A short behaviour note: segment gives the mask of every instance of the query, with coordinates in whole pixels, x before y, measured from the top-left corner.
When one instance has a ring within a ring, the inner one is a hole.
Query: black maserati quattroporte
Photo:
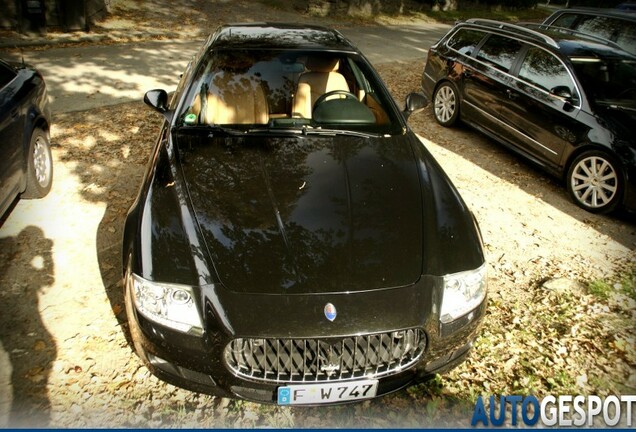
[[[347,402],[387,394],[459,364],[470,350],[486,308],[486,280],[484,255],[476,222],[447,176],[408,126],[405,119],[428,104],[423,94],[408,94],[404,111],[399,110],[380,78],[361,53],[338,32],[320,27],[271,24],[221,26],[210,38],[188,66],[172,98],[163,90],[149,90],[144,101],[166,117],[142,185],[126,221],[123,246],[126,310],[136,351],[154,374],[178,386],[217,395],[285,405]]]

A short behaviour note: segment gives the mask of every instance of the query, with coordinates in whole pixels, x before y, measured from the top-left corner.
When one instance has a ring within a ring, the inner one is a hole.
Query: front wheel
[[[52,186],[53,170],[52,158],[48,134],[38,127],[33,132],[31,137],[28,155],[27,156],[27,182],[25,191],[22,196],[25,198],[42,198],[48,194]]]
[[[459,98],[458,93],[454,85],[449,82],[444,82],[436,89],[433,98],[433,105],[435,118],[438,123],[443,126],[451,126],[456,123],[459,113]]]
[[[623,185],[623,179],[617,162],[610,156],[604,152],[595,150],[583,153],[575,158],[567,173],[567,186],[570,196],[578,206],[592,213],[606,213],[615,209],[621,200]]]

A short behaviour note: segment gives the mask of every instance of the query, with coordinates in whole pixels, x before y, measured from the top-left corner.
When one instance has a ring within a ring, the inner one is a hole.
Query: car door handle
[[[517,98],[518,98],[519,94],[509,89],[505,91],[509,99],[513,100]]]

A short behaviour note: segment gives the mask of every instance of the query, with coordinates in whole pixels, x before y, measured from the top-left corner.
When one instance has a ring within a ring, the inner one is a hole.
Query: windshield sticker
[[[185,123],[190,124],[196,123],[197,119],[197,115],[192,113],[186,115],[184,121]]]

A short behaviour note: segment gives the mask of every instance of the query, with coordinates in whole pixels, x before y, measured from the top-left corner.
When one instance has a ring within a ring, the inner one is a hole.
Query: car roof
[[[340,33],[336,30],[314,25],[304,25],[281,23],[266,23],[228,24],[219,28],[212,39],[212,46],[216,48],[254,48],[271,49],[275,48],[286,49],[302,49],[358,52],[357,48]]]
[[[544,22],[552,21],[554,17],[565,13],[576,14],[598,15],[636,22],[636,15],[628,12],[624,10],[606,8],[578,7],[576,8],[572,8],[560,9],[552,13]]]
[[[566,29],[560,29],[551,28],[545,25],[531,23],[521,24],[514,24],[492,20],[480,19],[470,19],[458,25],[475,27],[495,33],[515,37],[524,41],[538,44],[567,56],[607,58],[616,57],[625,57],[636,59],[633,55],[625,51],[613,42],[597,37]]]

